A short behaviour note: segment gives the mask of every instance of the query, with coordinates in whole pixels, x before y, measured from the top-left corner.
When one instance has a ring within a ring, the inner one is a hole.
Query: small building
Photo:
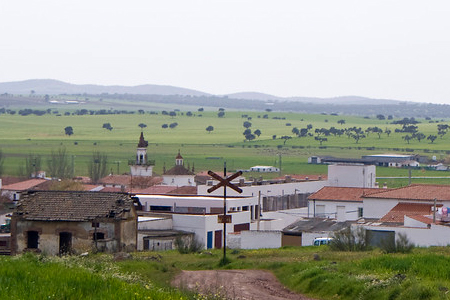
[[[74,253],[80,253],[92,250],[108,252],[135,251],[137,243],[137,215],[135,205],[136,199],[127,194],[121,193],[78,192],[70,191],[31,191],[21,195],[21,199],[18,203],[11,220],[11,251],[12,255],[30,251],[52,255]]]
[[[260,172],[267,173],[274,172],[278,172],[280,171],[279,168],[278,168],[271,166],[254,166],[250,168],[250,172]]]
[[[38,178],[33,178],[35,179],[31,179],[14,183],[2,186],[1,189],[1,196],[5,196],[11,200],[15,201],[19,200],[20,196],[20,194],[28,190],[35,189],[40,185],[44,183],[49,182],[47,180]]]
[[[168,170],[163,172],[165,173],[162,176],[164,185],[177,186],[196,186],[195,179],[195,173],[184,167],[184,160],[179,151],[175,161],[175,166]]]

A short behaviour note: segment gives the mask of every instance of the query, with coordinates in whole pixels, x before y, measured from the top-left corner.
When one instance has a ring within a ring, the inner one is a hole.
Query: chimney
[[[245,184],[245,179],[241,178],[240,180],[239,178],[239,186],[244,186]]]
[[[291,180],[291,176],[289,175],[285,175],[285,183],[289,183],[293,180]]]

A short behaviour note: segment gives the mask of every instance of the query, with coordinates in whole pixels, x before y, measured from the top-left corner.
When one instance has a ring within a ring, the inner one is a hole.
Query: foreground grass
[[[272,271],[281,282],[292,290],[317,299],[449,299],[450,279],[450,247],[439,247],[424,249],[416,249],[410,254],[384,254],[378,250],[363,252],[334,252],[325,247],[312,247],[251,250],[229,250],[227,256],[231,262],[223,267],[219,263],[223,253],[219,250],[205,251],[201,253],[182,255],[175,251],[134,253],[133,258],[115,262],[110,255],[95,255],[84,257],[50,258],[43,256],[26,255],[18,257],[0,257],[0,299],[218,299],[213,296],[203,296],[170,289],[170,281],[181,270],[242,269],[260,269]],[[313,258],[318,256],[319,260]]]

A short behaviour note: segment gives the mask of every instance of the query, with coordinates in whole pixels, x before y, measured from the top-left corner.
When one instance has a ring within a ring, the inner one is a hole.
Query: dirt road
[[[313,299],[294,293],[282,286],[273,274],[267,271],[255,270],[207,270],[205,271],[183,271],[173,280],[172,284],[177,287],[192,290],[207,295],[221,294],[224,298],[238,300],[278,300],[285,299],[308,300],[313,300]]]

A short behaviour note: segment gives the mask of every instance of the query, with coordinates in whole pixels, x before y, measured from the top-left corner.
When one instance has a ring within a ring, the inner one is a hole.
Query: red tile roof
[[[133,193],[140,194],[165,194],[169,193],[177,188],[178,187],[173,186],[157,185],[158,186],[154,186],[143,189],[133,189]]]
[[[187,169],[182,165],[175,165],[175,166],[165,172],[163,175],[194,175],[196,174]]]
[[[43,192],[30,192],[22,195],[21,199],[17,205],[14,216],[26,220],[59,221],[87,221],[94,220],[98,218],[106,218],[121,219],[126,211],[130,211],[133,205],[133,201],[129,195],[122,193],[75,192],[57,191],[45,191]]]
[[[169,193],[171,194],[190,195],[197,195],[197,187],[195,186],[184,186],[177,188]]]
[[[2,189],[4,190],[19,191],[23,191],[31,189],[45,182],[47,182],[47,180],[43,179],[32,179],[28,180],[15,183],[3,186]]]
[[[308,199],[315,200],[319,200],[342,201],[355,201],[362,202],[365,195],[369,195],[377,193],[384,190],[376,188],[366,188],[344,187],[331,187],[327,186],[329,187],[324,187],[318,191],[310,195]]]
[[[380,219],[381,222],[385,222],[404,223],[404,215],[411,216],[418,216],[429,215],[432,213],[432,209],[433,205],[431,204],[417,203],[398,203],[395,207],[390,210],[387,214]],[[443,205],[438,205],[441,206]]]
[[[435,198],[438,200],[450,200],[450,185],[435,185],[417,184],[412,185],[400,188],[387,190],[382,190],[382,192],[365,196],[368,198],[393,199],[408,200],[434,200]]]

